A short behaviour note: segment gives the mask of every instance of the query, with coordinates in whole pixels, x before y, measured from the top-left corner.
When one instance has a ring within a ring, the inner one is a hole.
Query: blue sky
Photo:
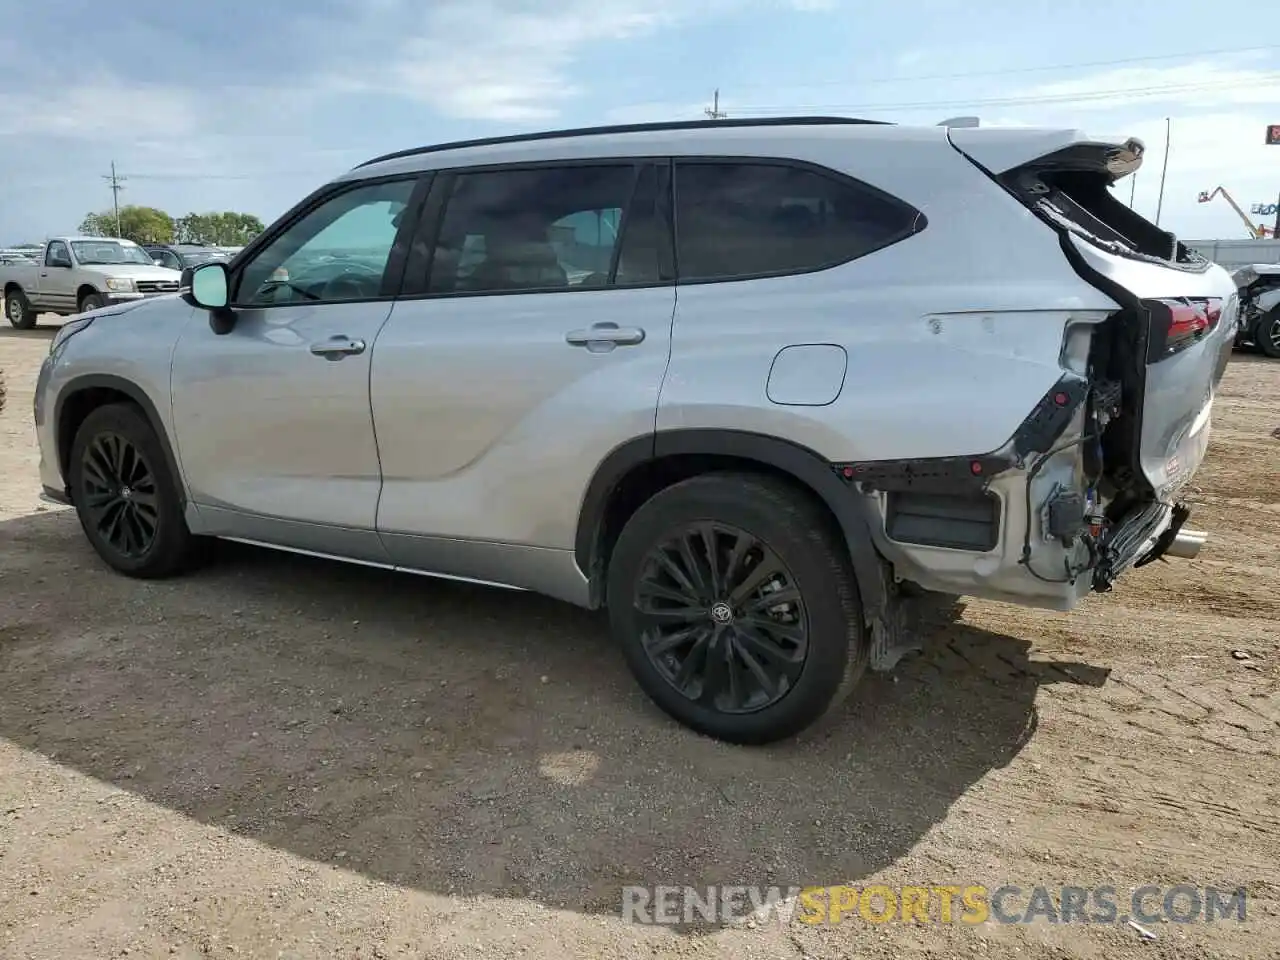
[[[1262,144],[1266,123],[1280,123],[1280,4],[1258,0],[1129,0],[1125,3],[988,0],[861,0],[316,0],[101,4],[87,0],[0,0],[0,245],[74,230],[86,212],[111,206],[105,175],[113,161],[127,179],[121,201],[159,206],[173,214],[214,209],[246,210],[269,222],[319,183],[377,153],[439,140],[596,123],[700,118],[716,87],[730,116],[832,112],[929,125],[962,113],[1001,123],[1078,126],[1094,132],[1138,135],[1148,143],[1147,163],[1137,178],[1135,205],[1149,217],[1155,213],[1166,116],[1174,133],[1161,223],[1188,238],[1243,236],[1243,227],[1225,203],[1198,204],[1196,194],[1223,184],[1244,207],[1280,195],[1280,148]]]

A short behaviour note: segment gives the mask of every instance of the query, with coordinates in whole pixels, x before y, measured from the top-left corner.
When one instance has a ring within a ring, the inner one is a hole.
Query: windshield
[[[126,245],[116,241],[77,241],[72,244],[76,259],[82,265],[130,264],[153,265],[151,257],[139,247],[132,245]]]
[[[209,250],[202,250],[198,251],[184,251],[179,254],[180,258],[184,265],[188,266],[192,266],[207,262],[214,260],[222,260],[227,258],[223,254],[217,251]]]

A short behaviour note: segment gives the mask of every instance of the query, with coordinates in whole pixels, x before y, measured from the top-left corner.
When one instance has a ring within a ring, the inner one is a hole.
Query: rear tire
[[[161,442],[145,415],[135,405],[123,403],[102,406],[87,416],[73,440],[68,474],[70,493],[86,537],[102,559],[116,571],[136,578],[163,578],[183,571],[193,559],[195,542],[183,516],[184,503],[178,480],[169,470]]]
[[[83,313],[100,308],[105,305],[105,300],[100,294],[94,293],[90,293],[83,296],[80,300],[78,306],[78,312]]]
[[[1258,322],[1255,340],[1258,347],[1266,356],[1275,359],[1280,359],[1280,307],[1275,307]]]
[[[24,293],[18,288],[5,295],[5,314],[12,326],[17,329],[28,330],[36,326],[37,315],[30,305]]]
[[[857,588],[843,539],[821,507],[805,493],[779,481],[757,475],[725,473],[695,477],[662,490],[638,509],[621,533],[609,563],[607,596],[612,629],[640,686],[669,715],[698,732],[729,742],[760,745],[793,736],[831,713],[866,670],[868,646]]]

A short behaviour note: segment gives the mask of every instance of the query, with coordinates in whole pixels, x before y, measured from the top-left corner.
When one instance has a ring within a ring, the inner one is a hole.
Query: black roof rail
[[[387,161],[424,154],[464,148],[575,137],[659,131],[670,131],[734,127],[809,126],[846,124],[855,125],[886,125],[890,122],[845,117],[823,116],[784,117],[741,118],[654,122],[574,128],[449,142],[406,149],[379,156],[357,165],[354,170]]]

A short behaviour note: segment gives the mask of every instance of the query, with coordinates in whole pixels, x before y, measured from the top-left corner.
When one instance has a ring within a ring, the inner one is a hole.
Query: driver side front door
[[[202,532],[361,560],[384,563],[386,557],[374,527],[382,477],[370,410],[369,379],[373,342],[393,309],[411,217],[403,213],[420,201],[420,177],[401,177],[340,187],[294,217],[239,265],[230,279],[235,324],[229,333],[215,334],[204,311],[197,311],[178,341],[172,365],[173,412],[178,450]]]
[[[76,295],[76,275],[68,244],[62,241],[53,241],[48,244],[40,270],[38,288],[39,300],[34,305],[41,309],[48,309],[72,314],[77,310]]]

